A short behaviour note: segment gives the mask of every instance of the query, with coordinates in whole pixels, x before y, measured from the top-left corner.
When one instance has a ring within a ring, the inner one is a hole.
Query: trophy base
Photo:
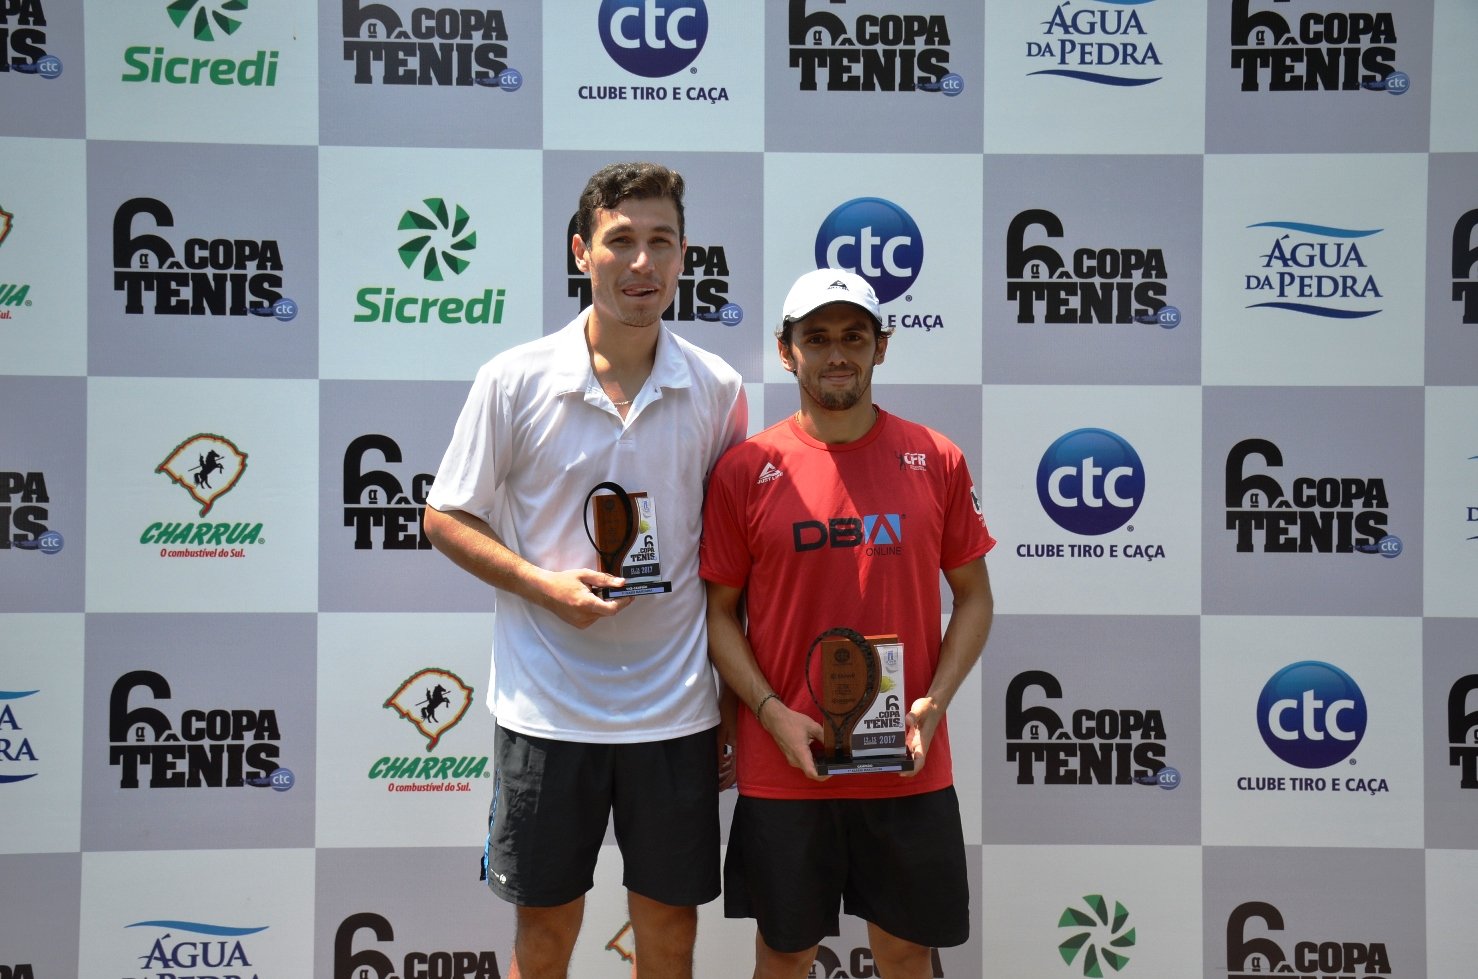
[[[890,773],[912,771],[914,767],[912,755],[898,756],[856,757],[836,759],[832,758],[814,758],[817,774],[831,775]]]
[[[594,590],[601,597],[608,600],[646,595],[670,593],[672,589],[672,582],[660,581],[662,582],[633,582],[621,587],[599,587]]]

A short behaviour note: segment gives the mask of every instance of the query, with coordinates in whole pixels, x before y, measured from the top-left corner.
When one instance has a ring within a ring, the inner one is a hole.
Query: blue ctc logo
[[[1039,462],[1036,479],[1038,498],[1045,512],[1059,526],[1075,534],[1093,536],[1112,532],[1127,524],[1139,507],[1145,488],[1144,467],[1133,446],[1117,434],[1100,428],[1085,428],[1066,433],[1049,446]]]
[[[643,77],[654,78],[670,76],[689,66],[702,50],[708,33],[708,15],[703,0],[602,0],[599,12],[599,30],[602,42],[610,58],[624,70]]]
[[[924,250],[921,232],[917,224],[905,210],[893,202],[878,197],[863,197],[847,201],[833,210],[822,223],[816,238],[814,251],[817,268],[835,268],[858,273],[872,285],[882,304],[904,295],[916,280],[922,265]]]
[[[1282,668],[1267,681],[1258,699],[1257,720],[1262,739],[1276,756],[1287,763],[1306,769],[1326,768],[1346,759],[1360,743],[1367,726],[1367,706],[1361,690],[1350,676],[1335,666],[1317,661],[1301,661]]]

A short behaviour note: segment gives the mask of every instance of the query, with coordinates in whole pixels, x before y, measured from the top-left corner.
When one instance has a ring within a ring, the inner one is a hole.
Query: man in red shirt
[[[962,944],[969,934],[968,881],[944,715],[984,647],[994,606],[984,556],[993,545],[962,452],[941,434],[883,411],[872,403],[872,370],[884,360],[889,340],[872,286],[853,273],[822,268],[802,275],[787,295],[777,341],[782,364],[797,377],[801,407],[794,415],[730,450],[714,468],[705,509],[699,573],[707,583],[710,654],[729,687],[746,704],[738,729],[739,792],[725,865],[725,915],[758,920],[756,978],[806,977],[821,938],[836,933],[839,907],[866,920],[874,956],[886,979],[932,976],[930,948]],[[840,628],[864,636],[896,635],[902,645],[909,773],[818,775],[811,745],[823,739],[820,710],[808,689],[809,652],[821,634]],[[941,637],[940,571],[953,595],[951,622]]]

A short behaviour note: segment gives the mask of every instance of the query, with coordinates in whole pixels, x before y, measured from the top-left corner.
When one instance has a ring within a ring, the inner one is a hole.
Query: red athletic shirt
[[[699,570],[705,580],[746,590],[747,634],[762,672],[786,705],[826,723],[806,688],[806,657],[813,640],[824,631],[842,626],[868,636],[897,634],[905,647],[905,706],[926,693],[938,661],[941,638],[941,573],[982,557],[996,543],[987,530],[962,452],[941,434],[879,410],[877,421],[860,441],[831,446],[808,437],[791,417],[728,451],[716,465],[708,486]],[[910,778],[893,773],[834,776],[822,784],[808,780],[790,764],[750,712],[740,711],[737,749],[740,793],[763,798],[869,798],[923,793],[953,784],[946,724],[937,727],[923,772]]]

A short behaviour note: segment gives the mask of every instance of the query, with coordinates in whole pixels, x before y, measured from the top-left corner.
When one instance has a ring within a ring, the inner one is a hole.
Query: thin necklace
[[[621,401],[611,401],[612,405],[617,408],[631,405],[635,399],[628,399]]]

